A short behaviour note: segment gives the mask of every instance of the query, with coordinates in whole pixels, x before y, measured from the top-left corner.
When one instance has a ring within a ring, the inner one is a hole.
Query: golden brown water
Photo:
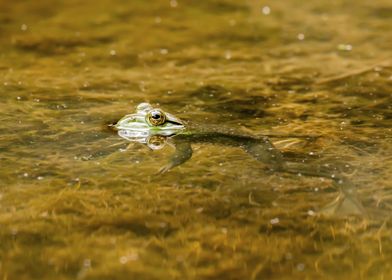
[[[392,275],[392,185],[391,181],[392,163],[392,62],[391,55],[392,5],[389,0],[370,1],[245,1],[227,0],[191,1],[178,0],[146,1],[12,1],[0,0],[0,279],[390,279]],[[319,211],[340,194],[330,181],[317,178],[265,172],[262,165],[238,148],[195,144],[193,159],[163,175],[156,175],[156,171],[165,164],[172,151],[170,147],[153,152],[143,145],[131,145],[127,151],[107,150],[125,142],[120,137],[107,131],[105,125],[133,111],[136,104],[146,101],[160,105],[166,110],[180,117],[230,127],[258,135],[263,133],[321,135],[316,141],[285,145],[280,138],[272,139],[282,151],[308,162],[316,159],[337,165],[348,166],[360,200],[367,212],[362,215],[349,215],[339,211],[333,215],[318,215]],[[92,154],[99,157],[86,161]]]

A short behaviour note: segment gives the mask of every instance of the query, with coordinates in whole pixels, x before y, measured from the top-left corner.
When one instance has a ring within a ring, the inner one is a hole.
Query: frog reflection
[[[149,135],[145,137],[135,137],[135,136],[132,132],[125,130],[118,130],[118,135],[127,140],[131,142],[136,142],[147,145],[151,150],[159,150],[166,146],[167,143],[169,138],[168,136],[158,135]]]
[[[186,123],[173,115],[158,108],[153,107],[147,103],[140,103],[136,109],[136,113],[127,115],[120,119],[113,127],[121,137],[129,141],[145,144],[153,150],[157,150],[162,148],[167,144],[172,145],[175,149],[174,153],[167,164],[160,169],[159,173],[164,173],[184,163],[192,157],[192,143],[209,143],[239,147],[257,160],[265,164],[269,170],[276,172],[281,172],[309,176],[329,178],[340,191],[339,197],[332,203],[325,208],[325,212],[335,212],[342,209],[352,213],[363,213],[363,209],[361,204],[354,195],[355,189],[350,181],[343,176],[321,170],[321,168],[295,162],[290,162],[286,160],[281,152],[272,143],[268,137],[255,137],[251,135],[247,135],[235,133],[231,128],[215,127],[204,125],[197,126]]]

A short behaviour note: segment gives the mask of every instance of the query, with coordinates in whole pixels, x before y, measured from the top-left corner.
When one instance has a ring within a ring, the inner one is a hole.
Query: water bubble
[[[161,49],[160,50],[160,54],[164,55],[168,54],[168,49],[163,49],[165,48]]]
[[[299,263],[296,268],[297,268],[298,271],[303,271],[305,268],[305,264],[301,263]]]
[[[173,8],[177,7],[178,6],[178,2],[175,0],[171,0],[170,2],[170,6]]]
[[[299,33],[297,36],[297,39],[301,41],[305,39],[305,35],[303,33]]]
[[[111,49],[109,53],[111,56],[115,56],[117,54],[116,50],[112,49],[112,51]]]
[[[269,15],[271,12],[271,10],[269,6],[266,6],[262,7],[262,13],[265,15]]]
[[[315,214],[316,213],[312,210],[308,210],[307,213],[309,216],[314,216]]]
[[[155,23],[158,24],[162,22],[162,21],[161,17],[156,17],[155,19]]]
[[[338,50],[345,51],[351,51],[353,49],[352,45],[348,44],[340,44],[337,46]]]
[[[26,31],[28,28],[29,27],[25,24],[22,24],[20,27],[21,31]]]
[[[136,252],[133,252],[129,254],[124,256],[121,256],[119,260],[121,264],[125,264],[130,261],[134,261],[138,260],[139,256],[138,255]]]
[[[43,211],[40,215],[40,217],[45,218],[49,216],[49,214],[46,210],[44,213]]]

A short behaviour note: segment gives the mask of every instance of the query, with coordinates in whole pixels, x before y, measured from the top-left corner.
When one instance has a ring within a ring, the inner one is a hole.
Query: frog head
[[[136,113],[126,115],[122,118],[113,126],[120,134],[125,132],[128,136],[131,135],[134,137],[147,137],[151,135],[155,135],[168,136],[174,135],[178,133],[185,128],[184,122],[172,115],[158,108],[154,108],[153,106],[148,103],[140,103],[136,108]]]

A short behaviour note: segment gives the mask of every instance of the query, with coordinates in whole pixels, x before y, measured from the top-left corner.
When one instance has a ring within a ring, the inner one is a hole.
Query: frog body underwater
[[[159,170],[160,175],[184,163],[192,157],[192,143],[209,143],[229,146],[240,147],[258,161],[264,163],[270,171],[287,173],[291,174],[326,178],[330,179],[339,191],[339,195],[337,199],[324,208],[324,213],[335,213],[340,210],[351,213],[358,214],[363,214],[364,212],[362,205],[355,195],[355,189],[352,183],[343,176],[323,171],[318,167],[311,166],[295,162],[294,163],[286,161],[282,153],[272,143],[267,136],[261,137],[255,137],[251,135],[239,134],[229,129],[214,128],[212,129],[208,126],[196,126],[188,124],[171,114],[167,113],[160,109],[152,107],[149,103],[140,103],[136,109],[136,113],[126,115],[111,127],[116,130],[119,136],[131,142],[137,142],[145,144],[149,147],[154,150],[160,149],[168,143],[174,147],[175,151],[167,164]]]

